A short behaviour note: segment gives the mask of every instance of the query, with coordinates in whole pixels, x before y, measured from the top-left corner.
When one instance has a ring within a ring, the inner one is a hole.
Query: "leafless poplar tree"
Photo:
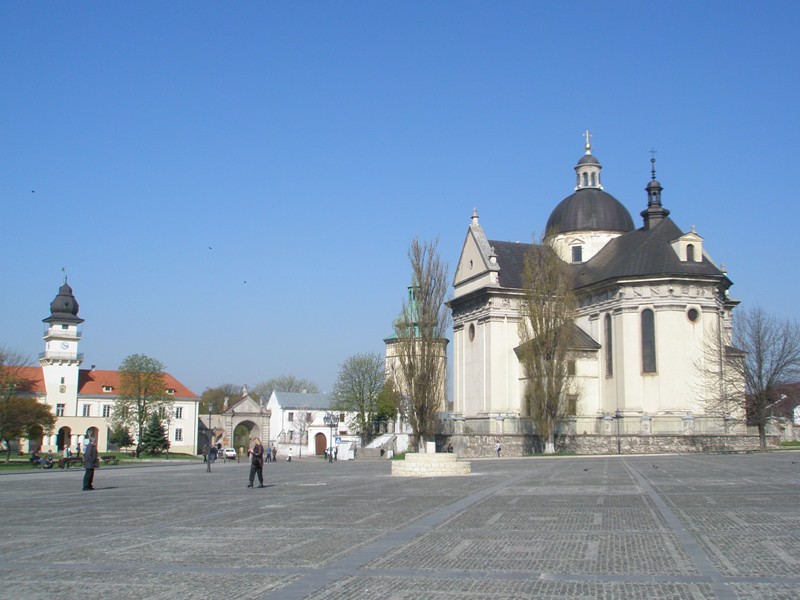
[[[550,454],[555,452],[555,434],[558,425],[568,413],[568,394],[573,392],[573,377],[570,373],[570,357],[569,348],[573,333],[576,302],[571,274],[568,265],[561,260],[547,243],[531,246],[524,260],[523,273],[523,297],[520,304],[519,336],[521,341],[519,355],[525,378],[524,397],[525,412],[534,422],[537,433],[544,445],[545,453]]]
[[[434,435],[437,421],[437,413],[445,409],[446,379],[446,331],[449,321],[449,312],[444,303],[448,285],[448,269],[438,256],[438,240],[428,243],[415,238],[411,244],[408,254],[412,269],[412,286],[403,306],[403,311],[395,326],[397,337],[397,359],[399,375],[398,383],[405,402],[406,416],[412,429],[412,446],[424,452],[424,442]]]

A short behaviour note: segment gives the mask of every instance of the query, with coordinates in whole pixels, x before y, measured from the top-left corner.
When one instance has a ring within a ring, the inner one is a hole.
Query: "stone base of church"
[[[583,454],[650,454],[673,453],[715,452],[742,452],[759,450],[759,437],[755,435],[666,435],[662,434],[644,435],[596,435],[589,434],[560,436],[556,438],[556,451],[560,453]],[[496,457],[496,445],[499,441],[501,447],[501,457],[522,456],[529,456],[542,453],[542,444],[538,436],[530,434],[478,435],[465,435],[437,436],[437,442],[453,444],[455,454],[463,458]],[[767,449],[776,449],[780,447],[781,439],[779,435],[767,435]]]
[[[455,454],[437,453],[407,453],[404,460],[392,461],[392,476],[415,477],[461,476],[471,474],[471,462],[459,459]]]

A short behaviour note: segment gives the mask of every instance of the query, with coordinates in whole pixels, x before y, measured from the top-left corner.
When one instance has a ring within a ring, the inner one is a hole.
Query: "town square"
[[[800,598],[797,495],[800,491],[800,452],[782,451],[771,453],[475,459],[468,477],[391,478],[388,461],[324,461],[316,457],[265,465],[265,489],[246,489],[247,464],[217,461],[208,474],[201,461],[99,468],[90,499],[79,490],[80,470],[5,472],[0,475],[0,497],[4,516],[0,524],[0,582],[18,598],[189,598],[218,595],[246,599],[356,599],[584,598],[733,599],[770,600]]]

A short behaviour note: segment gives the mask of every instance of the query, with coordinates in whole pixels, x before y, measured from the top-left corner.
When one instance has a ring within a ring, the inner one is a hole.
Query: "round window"
[[[699,319],[700,315],[699,311],[695,308],[690,308],[687,312],[687,318],[691,321],[689,322],[696,323]]]
[[[475,336],[475,328],[474,324],[470,324],[468,332],[470,342],[471,341],[473,341]]]

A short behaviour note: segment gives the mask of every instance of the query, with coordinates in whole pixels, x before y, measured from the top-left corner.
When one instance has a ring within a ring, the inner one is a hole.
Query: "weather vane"
[[[651,154],[651,179],[655,181],[656,177],[655,170],[655,164],[656,160],[655,155],[657,152],[656,150],[651,148],[650,152]]]

